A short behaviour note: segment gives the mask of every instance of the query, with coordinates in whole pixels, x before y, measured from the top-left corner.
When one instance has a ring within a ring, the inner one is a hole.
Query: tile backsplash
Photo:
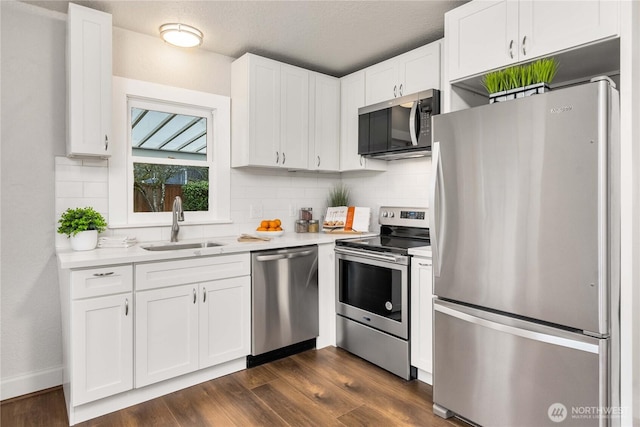
[[[428,187],[431,165],[430,157],[389,162],[387,172],[371,172],[365,171],[342,173],[293,172],[276,169],[257,169],[249,168],[231,169],[231,223],[207,225],[181,225],[180,238],[185,239],[234,235],[254,231],[261,218],[281,218],[284,230],[293,230],[300,207],[312,207],[315,218],[320,219],[325,212],[327,194],[335,183],[343,182],[350,188],[352,204],[372,207],[371,231],[378,231],[377,218],[379,207],[385,205],[396,205],[422,207],[428,205]],[[104,215],[108,222],[108,160],[55,157],[55,205],[56,222],[63,211],[69,208],[91,206]],[[123,235],[134,236],[140,241],[168,240],[170,236],[170,224],[160,227],[145,227],[110,229],[106,231],[106,235]],[[56,248],[70,248],[69,242],[65,235],[56,234]]]

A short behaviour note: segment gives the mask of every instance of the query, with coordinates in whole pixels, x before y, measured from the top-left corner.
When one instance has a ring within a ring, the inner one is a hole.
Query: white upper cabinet
[[[293,169],[306,169],[308,156],[309,109],[309,71],[251,54],[246,54],[232,63],[232,167],[253,166],[282,167]]]
[[[340,128],[340,170],[345,171],[369,169],[370,170],[386,170],[386,161],[368,159],[358,154],[358,108],[365,106],[365,71],[362,70],[341,78],[341,104],[340,111],[341,117]]]
[[[309,71],[304,69],[284,64],[281,64],[281,123],[280,160],[280,166],[288,168],[307,169],[309,128]]]
[[[67,27],[67,149],[67,156],[91,156],[108,157],[111,153],[111,114],[112,44],[112,18],[110,14],[69,3]]]
[[[445,36],[448,46],[448,80],[453,81],[482,73],[518,62],[525,61],[618,35],[618,1],[597,0],[583,1],[561,1],[501,0],[499,1],[472,1],[445,14]]]
[[[310,86],[310,108],[309,112],[310,116],[309,158],[308,165],[308,170],[339,171],[340,165],[340,79],[318,73],[311,73],[309,82]]]
[[[440,58],[441,40],[413,50],[365,69],[366,93],[365,106],[389,100],[401,96],[410,94],[424,90],[440,88],[441,66]]]

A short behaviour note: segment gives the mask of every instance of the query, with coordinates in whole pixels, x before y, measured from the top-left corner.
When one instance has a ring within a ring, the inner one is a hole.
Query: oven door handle
[[[335,250],[336,253],[349,255],[376,260],[395,263],[400,264],[407,264],[407,257],[401,255],[387,254],[375,253],[367,251],[361,251],[353,249],[348,249],[340,247],[336,247]]]

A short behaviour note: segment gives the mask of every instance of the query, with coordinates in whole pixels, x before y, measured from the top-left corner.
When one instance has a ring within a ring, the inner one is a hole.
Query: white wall
[[[32,391],[30,387],[49,387],[60,383],[61,377],[59,367],[61,363],[60,312],[54,244],[54,156],[65,152],[65,16],[51,13],[44,14],[30,13],[37,8],[2,1],[1,6],[1,82],[2,88],[1,111],[2,115],[1,146],[2,175],[1,186],[2,209],[1,220],[2,236],[1,265],[1,357],[2,398],[8,397],[7,388],[19,393]]]
[[[16,2],[1,1],[2,106],[1,175],[1,266],[2,320],[0,340],[2,399],[61,384],[61,332],[55,248],[68,245],[67,238],[55,233],[57,217],[68,207],[92,205],[107,216],[108,161],[66,159],[65,154],[65,15]],[[261,169],[235,169],[231,171],[231,213],[233,224],[181,227],[181,238],[193,238],[236,234],[253,231],[259,219],[249,217],[250,206],[261,206],[264,218],[280,217],[286,229],[292,230],[300,207],[312,207],[316,218],[324,213],[329,188],[341,180],[351,187],[354,205],[374,207],[374,220],[380,205],[391,204],[426,206],[430,159],[389,162],[389,171],[382,173],[357,172],[342,174],[329,174]],[[113,28],[113,74],[119,76],[230,96],[231,58],[200,50],[182,50],[167,45],[158,38]],[[110,230],[110,234],[133,234],[140,240],[164,240],[169,238],[169,226],[149,228]]]
[[[431,166],[431,158],[406,159],[387,162],[387,171],[382,173],[363,171],[344,173],[341,181],[351,189],[352,204],[359,206],[367,206],[372,208],[372,230],[378,231],[377,218],[380,206],[386,206],[429,207],[428,194]]]

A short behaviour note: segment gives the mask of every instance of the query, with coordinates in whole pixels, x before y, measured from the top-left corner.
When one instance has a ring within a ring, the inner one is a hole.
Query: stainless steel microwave
[[[436,89],[428,90],[396,98],[392,100],[360,108],[359,111],[358,154],[368,157],[391,160],[429,155],[431,151],[431,116],[440,113],[440,91]]]

